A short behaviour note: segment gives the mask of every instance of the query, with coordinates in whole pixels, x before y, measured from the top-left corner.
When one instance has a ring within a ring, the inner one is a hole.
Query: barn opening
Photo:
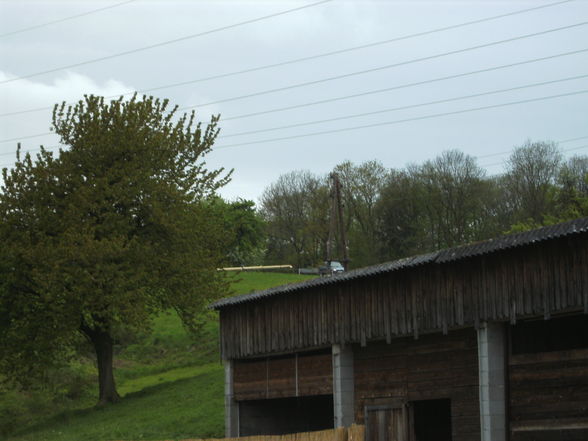
[[[416,401],[412,402],[412,416],[415,441],[452,441],[451,412],[451,401],[448,399],[437,399],[431,400]]]
[[[327,348],[298,353],[268,357],[237,360],[234,363],[233,382],[234,386],[234,398],[238,404],[239,436],[274,435],[330,429],[334,428],[334,410],[331,349]]]
[[[509,393],[508,410],[510,419],[511,441],[547,441],[555,439],[563,439],[567,441],[588,439],[588,385],[586,373],[588,369],[588,314],[580,314],[534,320],[520,321],[515,325],[509,327],[511,348],[508,360],[508,379]]]
[[[314,396],[242,401],[239,404],[240,436],[269,435],[281,435],[290,433],[315,431],[319,430],[332,429],[334,420],[332,395]]]
[[[539,320],[522,321],[511,327],[511,351],[513,355],[572,350],[577,349],[584,349],[588,348],[588,315],[578,315],[574,316],[565,316],[548,320],[539,319]]]

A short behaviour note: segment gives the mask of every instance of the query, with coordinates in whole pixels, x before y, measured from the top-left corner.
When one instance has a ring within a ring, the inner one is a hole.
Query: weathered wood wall
[[[375,340],[391,341],[394,337],[420,334],[429,331],[440,331],[467,326],[476,326],[480,321],[491,320],[514,321],[519,318],[539,315],[547,317],[560,311],[583,310],[588,313],[588,235],[581,234],[447,263],[431,263],[375,276],[322,286],[223,308],[220,313],[221,327],[221,348],[223,359],[233,359],[326,346],[337,343],[362,343]]]
[[[588,441],[588,349],[512,356],[509,362],[511,441],[550,441],[556,439],[564,439],[568,441]]]
[[[577,440],[588,440],[588,315],[578,315],[549,321],[540,320],[523,323],[510,327],[511,347],[509,358],[509,409],[511,436],[511,441],[549,441],[554,439]]]
[[[233,384],[235,399],[239,401],[272,398],[281,398],[301,396],[323,395],[332,394],[332,364],[330,348],[326,351],[295,354],[279,357],[248,360],[235,360]]]
[[[446,337],[439,334],[422,336],[416,341],[412,338],[395,339],[391,344],[381,343],[369,344],[365,347],[354,349],[355,366],[355,422],[364,425],[364,410],[366,405],[385,405],[393,403],[406,403],[420,400],[451,399],[452,441],[474,441],[480,438],[480,423],[478,393],[477,337],[474,329],[451,331]]]

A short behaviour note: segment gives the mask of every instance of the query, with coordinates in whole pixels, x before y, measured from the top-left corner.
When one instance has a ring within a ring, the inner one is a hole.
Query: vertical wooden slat
[[[451,263],[433,263],[374,276],[261,299],[224,308],[220,312],[220,349],[223,358],[237,358],[260,354],[286,352],[297,348],[324,347],[336,343],[365,342],[382,339],[392,343],[396,336],[417,335],[431,331],[446,332],[454,327],[477,326],[483,320],[509,320],[514,323],[519,317],[550,315],[560,311],[588,310],[588,239],[581,235],[535,244]]]
[[[384,281],[385,280],[383,276],[379,276],[378,281],[378,287],[379,297],[381,298],[382,308],[383,312],[382,317],[384,321],[385,329],[385,338],[387,343],[391,343],[392,338],[393,320],[393,315],[390,306],[390,297],[386,288]]]

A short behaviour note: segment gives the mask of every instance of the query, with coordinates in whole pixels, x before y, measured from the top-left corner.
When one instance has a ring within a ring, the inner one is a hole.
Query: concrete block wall
[[[506,334],[505,323],[483,323],[478,330],[479,389],[481,428],[481,441],[505,441],[507,437],[506,406]]]
[[[332,350],[333,372],[333,394],[334,416],[334,427],[350,427],[354,422],[354,385],[353,352],[350,346],[333,345]]]
[[[238,404],[234,398],[233,383],[233,362],[229,360],[224,361],[225,385],[225,394],[224,398],[225,404],[225,437],[239,437],[239,408]]]

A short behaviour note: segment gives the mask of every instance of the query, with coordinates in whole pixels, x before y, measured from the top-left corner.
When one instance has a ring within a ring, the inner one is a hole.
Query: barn
[[[588,217],[548,227],[351,271],[337,276],[320,278],[220,300],[212,305],[220,314],[221,351],[225,369],[225,419],[227,436],[279,434],[365,424],[367,441],[503,441],[588,440]]]

